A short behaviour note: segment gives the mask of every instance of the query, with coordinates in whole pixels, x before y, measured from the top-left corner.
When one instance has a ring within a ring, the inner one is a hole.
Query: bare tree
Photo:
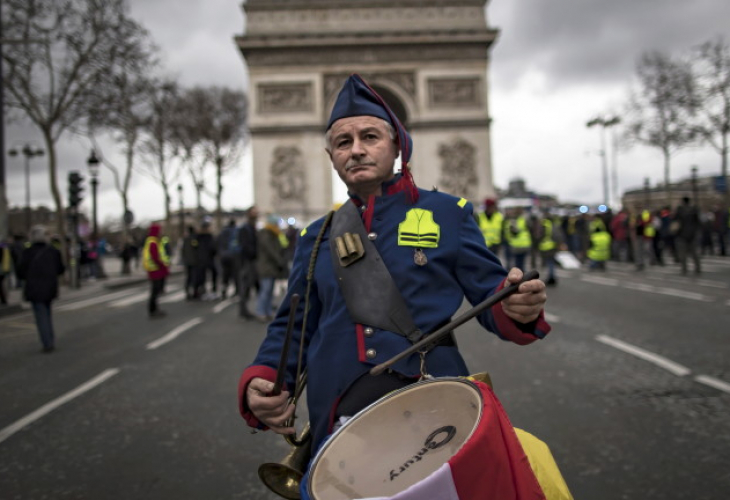
[[[218,228],[223,227],[221,202],[223,187],[222,178],[226,171],[239,162],[245,145],[246,115],[247,100],[243,92],[220,87],[212,87],[204,90],[210,105],[207,109],[209,117],[204,121],[210,125],[203,131],[204,135],[203,149],[205,157],[215,165],[216,179],[216,223]]]
[[[31,40],[35,42],[4,46],[3,57],[6,69],[4,82],[8,106],[20,109],[41,132],[48,154],[49,181],[57,212],[57,232],[64,235],[65,211],[58,185],[56,144],[62,134],[88,118],[90,100],[105,89],[111,75],[115,75],[140,54],[134,48],[143,44],[148,33],[128,16],[127,0],[5,0],[3,15],[5,36],[12,39]]]
[[[114,99],[105,99],[103,94],[99,95],[103,100],[94,103],[94,107],[90,110],[89,127],[89,135],[102,162],[114,174],[115,186],[122,200],[124,214],[129,213],[129,190],[135,163],[135,156],[140,143],[143,131],[147,128],[152,118],[153,83],[147,75],[155,63],[148,53],[141,53],[139,57],[122,72],[113,76],[106,90],[114,92]],[[121,165],[115,164],[102,151],[94,136],[99,129],[109,131],[122,150],[124,160]],[[123,222],[122,241],[126,241],[129,234],[129,220],[122,216]]]
[[[704,141],[710,144],[721,156],[721,174],[726,180],[728,173],[728,137],[730,133],[730,44],[721,37],[700,45],[694,62],[695,75],[701,103],[701,123],[698,129]],[[725,208],[730,207],[730,189],[726,189],[725,196]]]
[[[670,161],[673,154],[678,150],[695,142],[699,136],[693,122],[698,108],[698,100],[690,64],[660,52],[649,52],[641,55],[636,68],[639,86],[638,90],[633,91],[629,98],[626,137],[630,142],[641,144],[661,150],[664,161],[664,181],[667,198],[671,204],[670,173]]]
[[[174,154],[173,137],[174,103],[177,98],[178,92],[177,84],[171,80],[167,79],[155,82],[151,94],[151,117],[146,126],[145,136],[141,144],[140,151],[143,161],[140,165],[140,171],[154,180],[160,185],[164,193],[165,213],[166,225],[171,226],[171,199],[170,188],[179,175],[179,171],[171,161]]]
[[[202,194],[205,189],[205,167],[208,162],[203,153],[203,143],[205,139],[205,131],[211,126],[210,117],[208,110],[209,102],[204,90],[200,86],[182,92],[174,102],[172,110],[172,140],[175,150],[175,155],[181,159],[184,168],[192,178],[196,194],[197,208],[199,213],[203,212],[202,201]]]

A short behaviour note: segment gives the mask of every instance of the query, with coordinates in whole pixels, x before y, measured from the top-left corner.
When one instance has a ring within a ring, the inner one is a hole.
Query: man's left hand
[[[502,306],[503,310],[507,316],[516,321],[522,323],[529,323],[537,319],[547,300],[546,287],[545,283],[537,278],[520,284],[518,291],[502,301]],[[507,279],[505,283],[505,287],[518,282],[523,278],[523,272],[518,268],[512,268],[509,272]]]

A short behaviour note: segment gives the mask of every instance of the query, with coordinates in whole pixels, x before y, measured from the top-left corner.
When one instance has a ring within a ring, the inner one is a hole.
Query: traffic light
[[[68,187],[69,207],[78,207],[82,200],[82,192],[84,188],[81,184],[83,182],[83,178],[77,171],[73,171],[68,174]]]

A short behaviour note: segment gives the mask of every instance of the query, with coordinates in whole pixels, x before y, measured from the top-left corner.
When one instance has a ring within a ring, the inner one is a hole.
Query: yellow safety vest
[[[437,248],[440,237],[440,226],[433,219],[433,212],[427,210],[414,208],[408,211],[405,220],[398,225],[398,246],[409,246],[423,248]]]
[[[164,245],[162,245],[157,237],[148,236],[145,241],[145,244],[143,250],[143,266],[146,271],[153,272],[160,268],[152,258],[150,250],[151,244],[154,243],[157,245],[158,253],[161,261],[167,266],[169,266],[170,260],[166,252]]]
[[[542,239],[539,243],[538,247],[540,251],[545,252],[555,249],[556,245],[555,241],[553,239],[553,224],[551,220],[547,219],[543,219],[542,222],[544,229],[544,235]]]
[[[656,230],[650,222],[651,214],[648,210],[644,210],[641,215],[642,219],[644,223],[643,236],[650,238],[655,238]]]
[[[590,238],[592,246],[587,250],[587,255],[590,260],[598,262],[606,262],[610,257],[611,235],[607,232],[595,232],[590,235]]]
[[[607,231],[605,224],[601,219],[597,218],[592,220],[591,219],[589,226],[589,233],[592,234],[595,232],[596,227],[600,228],[601,231]]]
[[[518,216],[514,221],[518,233],[514,234],[509,226],[506,230],[506,236],[508,244],[513,248],[530,248],[532,244],[530,233],[528,229],[526,219],[522,216]]]
[[[0,259],[0,273],[4,274],[8,274],[11,269],[11,255],[10,251],[8,247],[1,247],[0,252],[2,253],[2,257]]]
[[[502,214],[498,212],[493,213],[491,219],[487,216],[486,212],[481,212],[479,215],[479,226],[484,237],[487,247],[491,247],[500,244],[502,240],[502,230],[504,218]]]

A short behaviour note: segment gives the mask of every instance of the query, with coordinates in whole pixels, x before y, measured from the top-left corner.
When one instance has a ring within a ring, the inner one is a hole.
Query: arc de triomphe
[[[416,183],[423,188],[435,188],[476,202],[495,194],[492,180],[488,96],[488,72],[490,49],[499,32],[488,27],[485,11],[486,0],[248,0],[242,5],[246,15],[246,34],[235,38],[249,68],[249,125],[252,138],[255,202],[261,211],[296,217],[306,223],[326,213],[333,205],[332,166],[324,150],[324,129],[339,88],[350,73],[358,72],[382,95],[411,133],[415,146],[411,163]]]

